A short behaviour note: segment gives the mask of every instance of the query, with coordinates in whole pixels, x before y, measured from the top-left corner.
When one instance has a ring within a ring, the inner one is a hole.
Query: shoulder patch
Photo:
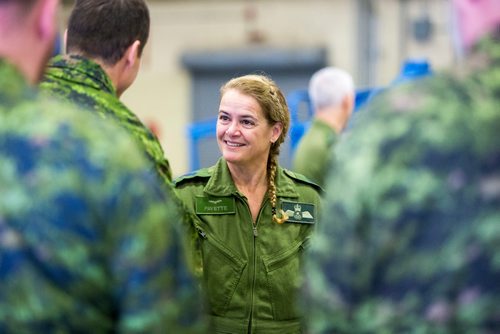
[[[284,173],[291,178],[300,182],[308,184],[314,187],[320,194],[324,193],[324,191],[321,186],[320,186],[309,179],[305,176],[299,173],[294,172],[287,169],[283,169]]]
[[[198,178],[208,178],[210,177],[212,173],[211,168],[205,168],[185,174],[176,178],[172,181],[174,186],[175,187],[183,183],[187,182],[192,181]]]

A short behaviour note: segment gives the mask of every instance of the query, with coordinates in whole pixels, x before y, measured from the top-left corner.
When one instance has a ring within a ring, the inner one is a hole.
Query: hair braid
[[[276,211],[277,202],[276,187],[275,182],[277,166],[276,159],[276,154],[270,154],[268,166],[269,182],[268,188],[268,192],[270,200],[272,207],[272,220],[277,223],[280,224],[284,223],[289,218],[287,214],[281,209],[280,210],[281,218],[278,217]]]

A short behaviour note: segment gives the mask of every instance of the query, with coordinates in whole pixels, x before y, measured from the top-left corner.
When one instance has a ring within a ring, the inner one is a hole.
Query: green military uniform
[[[88,110],[93,110],[103,117],[113,119],[118,124],[132,134],[141,148],[154,163],[157,169],[167,182],[171,182],[172,177],[170,165],[157,138],[119,99],[110,79],[101,67],[96,63],[80,56],[69,55],[67,56],[56,56],[49,62],[44,79],[40,86],[44,90],[54,95],[59,96],[66,100],[72,101]]]
[[[326,191],[324,218],[315,239],[306,272],[306,311],[312,333],[498,333],[500,326],[500,58],[499,39],[482,41],[468,64],[455,73],[447,73],[401,85],[377,96],[357,118],[349,136],[338,144]]]
[[[300,284],[300,273],[302,253],[307,246],[311,233],[317,222],[320,202],[319,188],[292,172],[278,168],[276,181],[279,206],[290,216],[289,220],[281,225],[272,221],[271,205],[269,199],[265,198],[255,225],[246,199],[237,189],[232,180],[226,161],[222,157],[215,166],[197,171],[174,181],[178,194],[193,215],[193,228],[197,229],[201,237],[200,247],[203,264],[203,280],[210,306],[210,310],[216,333],[300,333],[300,317],[295,306],[297,290]]]
[[[202,333],[204,326],[196,286],[186,271],[179,243],[180,232],[177,227],[179,216],[173,199],[158,185],[162,182],[126,133],[88,113],[76,112],[71,108],[38,95],[15,68],[0,59],[0,333],[165,333]]]
[[[333,155],[332,151],[338,137],[337,133],[327,124],[323,121],[315,118],[312,122],[310,127],[306,133],[301,139],[294,154],[293,166],[292,170],[302,174],[322,187],[324,187],[324,183],[328,170],[329,164]]]

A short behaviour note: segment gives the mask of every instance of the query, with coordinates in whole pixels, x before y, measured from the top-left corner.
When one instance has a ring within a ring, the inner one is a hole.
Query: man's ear
[[[354,108],[355,99],[354,94],[348,94],[343,98],[342,103],[342,107],[348,116],[351,114]]]
[[[67,39],[68,29],[65,29],[63,36],[63,49],[65,53],[68,53],[67,46]]]
[[[135,40],[128,48],[125,53],[125,57],[127,66],[129,67],[133,67],[136,61],[138,61],[140,57],[139,56],[139,50],[141,43],[139,40]]]
[[[37,23],[37,27],[39,35],[42,39],[50,39],[54,38],[57,28],[56,17],[58,6],[58,0],[39,0],[39,14]]]
[[[139,49],[141,44],[139,40],[136,40],[128,47],[123,55],[117,63],[113,66],[117,72],[115,80],[115,84],[118,97],[132,84],[135,79],[137,75],[140,64]]]

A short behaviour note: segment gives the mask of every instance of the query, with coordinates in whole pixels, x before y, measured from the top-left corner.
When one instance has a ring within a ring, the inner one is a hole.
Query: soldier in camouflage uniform
[[[497,0],[471,1],[455,1],[459,22],[479,19],[481,23],[461,27],[466,45],[472,44],[474,33],[470,28],[481,26],[483,30],[497,28],[495,32],[476,43],[465,66],[454,72],[441,74],[390,89],[375,98],[361,114],[349,135],[337,146],[336,157],[327,185],[324,219],[314,240],[307,267],[304,296],[310,333],[499,333],[500,329],[500,43],[499,35],[500,4]]]
[[[133,83],[139,70],[142,52],[148,38],[150,21],[148,8],[143,0],[77,0],[69,19],[67,34],[67,55],[54,57],[49,63],[46,76],[41,85],[42,89],[96,112],[104,118],[112,119],[133,135],[140,146],[154,163],[157,169],[169,184],[172,178],[170,166],[156,136],[119,99],[122,93]]]
[[[39,79],[52,46],[56,29],[55,16],[58,0],[0,0],[0,333],[204,333],[199,300],[191,280],[185,271],[178,241],[181,234],[176,225],[179,215],[171,197],[159,185],[160,179],[124,130],[103,122],[93,115],[74,111],[67,106],[38,95],[33,86]]]
[[[302,137],[294,154],[293,170],[304,175],[322,187],[325,186],[325,176],[328,172],[329,164],[332,158],[332,151],[334,146],[337,142],[340,134],[346,125],[353,111],[355,90],[352,78],[348,73],[338,68],[332,67],[326,67],[316,72],[311,78],[309,85],[309,96],[315,113],[311,125],[304,136]]]

